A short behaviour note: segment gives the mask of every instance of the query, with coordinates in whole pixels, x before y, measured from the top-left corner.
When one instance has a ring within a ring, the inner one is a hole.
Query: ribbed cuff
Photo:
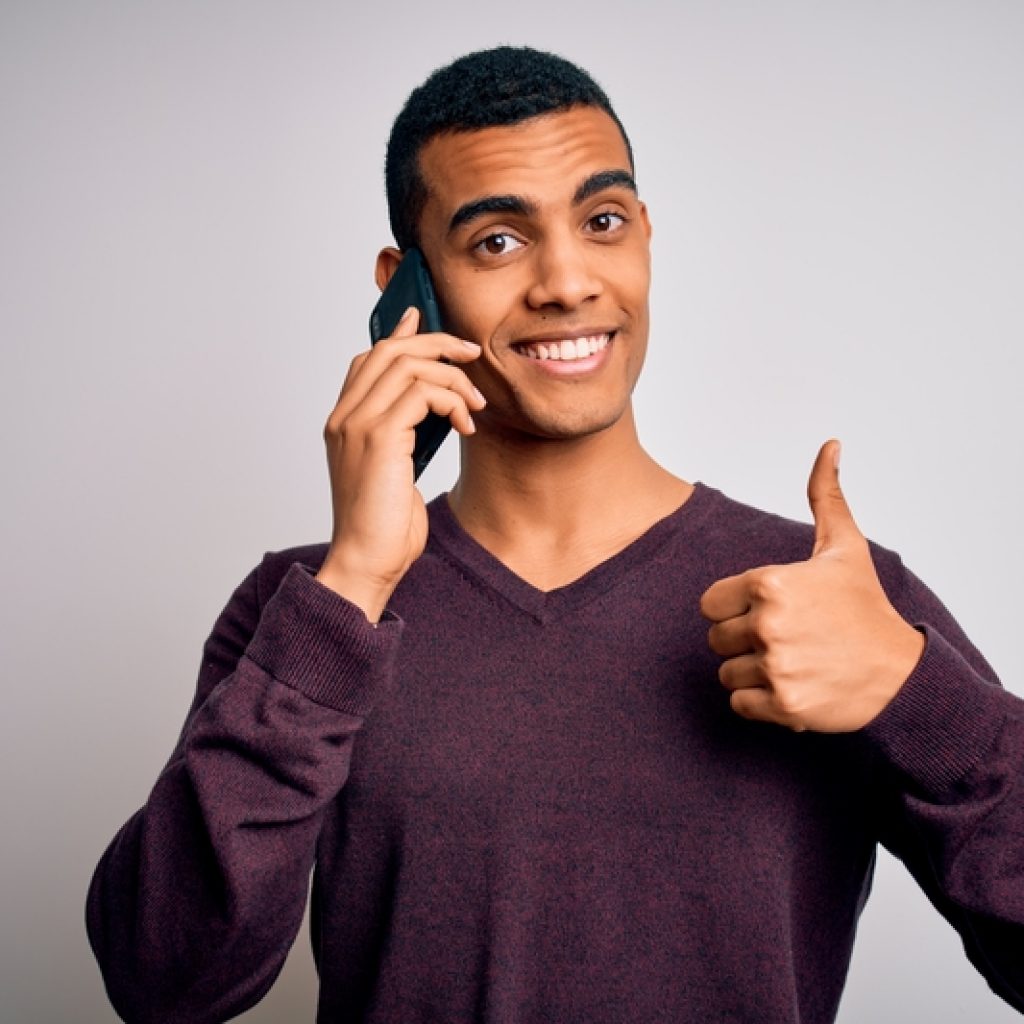
[[[981,761],[994,742],[1006,720],[1006,693],[998,686],[979,677],[958,651],[929,626],[919,625],[927,640],[925,650],[916,668],[891,703],[865,728],[864,733],[894,766],[936,797],[946,794]]]
[[[378,692],[391,676],[403,622],[387,611],[376,627],[369,622],[361,609],[318,582],[306,568],[297,563],[292,565],[266,606],[246,652],[250,659],[278,680],[320,704],[353,715],[366,716]]]

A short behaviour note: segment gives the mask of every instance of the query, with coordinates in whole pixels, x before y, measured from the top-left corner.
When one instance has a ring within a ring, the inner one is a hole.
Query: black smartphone
[[[419,249],[413,247],[406,251],[397,269],[374,307],[370,317],[370,337],[373,344],[391,335],[405,311],[412,305],[420,311],[419,334],[443,331],[440,312],[425,259]],[[431,412],[417,427],[413,459],[415,480],[419,477],[451,429],[451,425],[448,419]]]

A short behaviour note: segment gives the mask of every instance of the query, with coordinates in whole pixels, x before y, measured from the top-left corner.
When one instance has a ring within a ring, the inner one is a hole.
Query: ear
[[[377,256],[375,267],[375,281],[378,287],[382,292],[390,281],[403,257],[400,250],[390,246],[382,249]]]
[[[641,201],[640,206],[640,214],[641,222],[647,238],[649,242],[652,235],[652,227],[650,222],[647,205]]]

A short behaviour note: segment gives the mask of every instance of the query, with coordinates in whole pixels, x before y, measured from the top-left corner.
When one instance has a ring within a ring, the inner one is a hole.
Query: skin
[[[332,540],[318,579],[378,620],[393,590],[426,545],[427,519],[423,500],[412,481],[414,426],[430,410],[449,418],[461,438],[461,469],[448,501],[464,529],[521,578],[543,591],[567,585],[626,546],[689,498],[693,487],[656,464],[638,443],[631,398],[648,347],[651,226],[646,208],[635,193],[626,146],[614,121],[599,109],[583,107],[531,119],[519,125],[437,136],[420,151],[420,168],[429,193],[418,231],[450,334],[418,335],[418,314],[411,310],[391,337],[354,359],[325,431],[334,513]],[[724,659],[720,675],[737,713],[802,729],[859,729],[887,704],[915,664],[924,641],[888,604],[839,488],[835,460],[826,445],[816,464],[809,491],[818,533],[813,556],[800,566],[769,567],[716,583],[704,596],[700,609],[713,623],[708,642]],[[539,350],[579,337],[599,339],[598,351],[579,361],[530,358]],[[402,257],[386,247],[377,258],[376,281],[383,289]]]
[[[884,593],[873,564],[866,539],[857,526],[838,482],[839,444],[834,439],[821,447],[809,478],[808,497],[815,524],[815,542],[810,559],[790,565],[761,567],[717,582],[702,595],[701,611],[712,623],[708,644],[725,659],[718,674],[735,711],[744,717],[784,725],[796,731],[851,732],[866,726],[890,703],[916,665],[924,649],[924,637],[901,618]]]

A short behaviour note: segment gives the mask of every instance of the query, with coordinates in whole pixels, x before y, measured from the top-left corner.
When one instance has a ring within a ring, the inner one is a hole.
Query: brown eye
[[[502,256],[518,248],[523,244],[514,236],[507,232],[497,232],[482,239],[475,247],[477,251],[490,256]]]
[[[603,212],[592,217],[589,222],[589,229],[595,233],[608,233],[614,231],[625,222],[624,218],[618,214],[610,212]]]

